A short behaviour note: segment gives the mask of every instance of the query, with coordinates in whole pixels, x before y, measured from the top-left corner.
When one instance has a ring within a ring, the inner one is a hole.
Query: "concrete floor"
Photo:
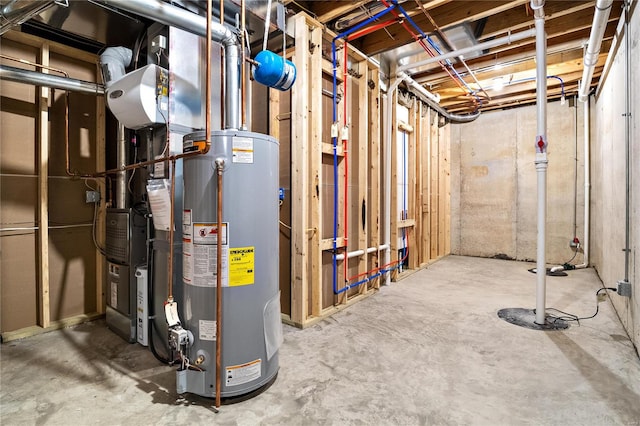
[[[193,396],[181,397],[175,393],[174,369],[160,365],[144,347],[126,344],[105,328],[103,320],[1,345],[1,425],[57,424],[76,425],[218,424],[229,425],[284,424],[365,425],[482,424],[640,425],[640,361],[608,301],[600,303],[600,314],[564,331],[547,332],[524,329],[499,320],[495,312],[506,307],[532,308],[535,304],[535,276],[527,271],[531,264],[508,261],[450,256],[361,302],[308,329],[300,330],[285,326],[279,376],[271,388],[251,400],[223,406],[217,415],[211,408],[211,400]],[[547,306],[584,316],[593,314],[600,282],[594,270],[571,271],[569,276],[547,278]]]

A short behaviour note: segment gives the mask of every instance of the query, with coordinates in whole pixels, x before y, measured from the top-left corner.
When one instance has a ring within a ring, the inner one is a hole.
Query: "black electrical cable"
[[[597,301],[596,306],[596,310],[594,314],[590,316],[584,317],[579,317],[573,314],[565,312],[555,308],[547,308],[547,311],[554,311],[559,313],[563,315],[558,317],[550,315],[554,322],[559,321],[576,321],[580,326],[580,320],[591,319],[595,317],[599,312],[599,305]],[[615,288],[607,287],[603,287],[598,289],[595,296],[599,296],[601,292],[609,290],[614,291],[618,290]]]
[[[151,243],[149,243],[147,252],[148,274],[148,313],[149,311],[147,326],[147,330],[149,349],[157,360],[164,364],[173,365],[173,361],[169,359],[169,355],[165,358],[159,354],[154,342],[154,334],[159,334],[156,329],[155,320],[155,309],[153,296],[154,292],[154,282],[153,271],[154,267],[153,256],[153,251],[151,248]]]

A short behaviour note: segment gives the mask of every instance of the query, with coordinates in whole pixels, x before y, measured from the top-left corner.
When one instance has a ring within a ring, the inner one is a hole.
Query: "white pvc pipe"
[[[378,247],[370,247],[365,250],[360,249],[360,250],[351,251],[347,253],[347,259],[364,255],[365,253],[369,254],[374,252],[388,250],[389,248],[388,244],[385,244]],[[344,253],[341,253],[335,256],[337,260],[344,260]]]
[[[583,103],[584,109],[583,107],[584,116],[583,120],[584,132],[584,188],[584,214],[583,249],[583,263],[574,267],[577,269],[587,268],[589,264],[590,227],[590,150],[590,111],[589,96]]]
[[[583,102],[587,99],[595,67],[597,63],[602,41],[607,24],[613,0],[597,0],[589,39],[583,62],[584,66],[582,78],[582,84],[578,94],[579,100]]]
[[[534,29],[531,29],[514,34],[510,34],[506,36],[465,48],[460,49],[436,56],[420,61],[403,65],[397,68],[397,72],[401,72],[437,62],[451,58],[462,56],[465,54],[487,49],[499,46],[506,45],[528,38],[534,37],[536,33]]]
[[[390,247],[391,235],[391,177],[392,125],[393,109],[395,109],[395,104],[393,101],[393,95],[402,79],[396,78],[387,90],[386,103],[386,111],[385,130],[386,136],[384,139],[385,143],[384,150],[384,186],[383,190],[384,194],[384,233],[383,237],[385,244]],[[387,265],[391,263],[391,250],[386,250],[383,264]],[[385,284],[390,286],[391,280],[391,274],[386,274],[385,279]]]
[[[531,0],[531,6],[534,11],[535,17],[536,43],[536,71],[537,97],[536,101],[537,111],[537,132],[535,144],[536,153],[535,164],[537,175],[537,255],[536,278],[537,278],[535,324],[544,325],[546,320],[546,225],[547,171],[548,162],[547,157],[547,139],[546,135],[547,127],[546,112],[547,100],[547,83],[546,40],[544,14],[543,8],[545,0]]]

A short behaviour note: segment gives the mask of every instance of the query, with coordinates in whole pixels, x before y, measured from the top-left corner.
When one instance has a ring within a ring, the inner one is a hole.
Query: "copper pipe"
[[[171,160],[171,177],[170,200],[170,215],[169,238],[169,248],[168,271],[168,302],[173,302],[173,268],[174,248],[173,250],[175,228],[174,226],[175,214],[174,210],[175,200],[175,176],[176,160]]]
[[[241,51],[242,49],[241,58],[241,111],[241,129],[245,129],[246,123],[246,66],[245,62],[246,58],[245,43],[245,27],[246,13],[245,0],[241,0]]]
[[[224,68],[221,68],[221,77],[220,81],[221,85],[220,92],[220,100],[221,128],[225,128],[226,125],[224,117],[225,117],[225,104],[224,100],[226,95],[225,90],[225,83],[226,77]],[[220,0],[220,24],[224,26],[224,0]],[[224,49],[221,49],[220,59],[220,63],[223,64],[224,62]]]
[[[221,351],[222,329],[222,241],[224,232],[222,220],[223,186],[223,175],[224,160],[216,160],[217,172],[217,244],[216,289],[216,397],[215,404],[217,409],[221,404]]]
[[[68,89],[65,93],[64,134],[65,148],[65,164],[66,166],[65,171],[68,176],[86,178],[94,176],[86,175],[80,175],[71,171],[70,168],[69,139],[69,93]],[[69,79],[69,75],[66,71],[52,67],[36,63],[28,60],[17,58],[2,54],[0,54],[0,58],[6,59],[38,68],[59,73],[63,75]]]

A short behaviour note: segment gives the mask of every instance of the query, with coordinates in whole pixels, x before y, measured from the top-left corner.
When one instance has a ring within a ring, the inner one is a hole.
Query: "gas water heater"
[[[230,397],[245,394],[259,389],[273,380],[278,372],[278,350],[283,339],[280,312],[280,301],[278,277],[278,169],[279,147],[278,141],[267,135],[235,130],[212,131],[209,153],[185,158],[183,164],[184,187],[183,238],[183,304],[180,308],[181,325],[189,334],[182,342],[187,361],[177,372],[177,393],[189,392],[207,397],[215,397],[216,369],[216,293],[217,239],[222,238],[221,396]],[[196,151],[205,144],[205,131],[187,134],[183,139],[183,152]],[[222,229],[217,229],[217,164],[223,164],[223,176]]]

